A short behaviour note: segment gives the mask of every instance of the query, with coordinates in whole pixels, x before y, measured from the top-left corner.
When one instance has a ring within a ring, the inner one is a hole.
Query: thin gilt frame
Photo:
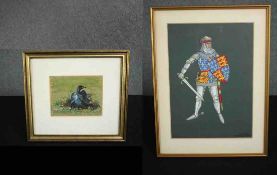
[[[251,157],[264,156],[268,156],[268,126],[269,104],[269,82],[270,60],[270,29],[271,9],[271,5],[230,5],[226,6],[174,6],[168,7],[170,6],[160,7],[150,7],[150,19],[151,33],[152,55],[153,82],[154,94],[154,101],[155,121],[155,125],[156,147],[157,157]],[[157,83],[156,73],[155,50],[155,44],[154,21],[154,12],[157,11],[180,10],[223,10],[226,9],[266,9],[266,51],[265,59],[266,57],[265,64],[265,101],[264,108],[265,106],[264,119],[264,148],[262,153],[221,153],[217,153],[209,154],[211,153],[191,154],[175,154],[171,153],[169,154],[161,153],[160,146],[159,122],[158,109]]]
[[[77,51],[27,51],[22,53],[23,61],[24,85],[25,105],[26,117],[27,139],[29,141],[70,141],[74,142],[79,141],[103,141],[122,142],[126,141],[127,119],[128,92],[129,61],[130,57],[130,50],[79,50]],[[121,58],[121,83],[120,92],[120,106],[119,133],[116,135],[38,135],[34,133],[32,102],[31,76],[31,72],[30,65],[31,59],[48,59],[63,58],[67,59],[82,58],[101,58],[105,59],[106,57],[113,58]]]

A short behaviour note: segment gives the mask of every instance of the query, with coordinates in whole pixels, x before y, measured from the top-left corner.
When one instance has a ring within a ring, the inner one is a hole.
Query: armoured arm
[[[184,74],[193,62],[197,60],[198,58],[198,54],[193,54],[195,55],[192,55],[188,60],[187,59],[185,64],[181,71],[181,73],[183,73]]]
[[[183,79],[184,75],[192,63],[196,61],[197,59],[198,61],[199,55],[197,54],[192,55],[187,61],[186,59],[186,62],[182,69],[180,75],[179,73],[179,78]]]

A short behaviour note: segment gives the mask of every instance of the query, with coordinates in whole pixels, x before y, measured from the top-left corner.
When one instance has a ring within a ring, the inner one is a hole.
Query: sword
[[[217,85],[217,87],[219,99],[221,109],[223,112],[223,103],[221,89],[220,83],[218,80]]]
[[[185,78],[181,79],[181,84],[184,82],[197,96],[204,102],[204,100],[202,96],[193,88]],[[179,73],[176,74],[179,76]]]

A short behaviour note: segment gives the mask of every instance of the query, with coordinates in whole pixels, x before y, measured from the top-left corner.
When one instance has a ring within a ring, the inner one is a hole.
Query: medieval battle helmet
[[[208,36],[203,36],[205,37],[201,38],[200,42],[201,44],[206,43],[212,42],[212,38]]]

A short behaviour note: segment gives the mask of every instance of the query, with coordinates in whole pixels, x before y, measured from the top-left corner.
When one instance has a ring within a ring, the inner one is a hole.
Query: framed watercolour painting
[[[26,116],[28,140],[33,141],[124,141],[126,137],[126,115],[128,91],[127,93],[129,58],[129,51],[120,50],[114,51],[108,51],[97,50],[95,51],[81,51],[49,52],[27,52],[23,53]]]
[[[151,8],[151,24],[154,90],[156,126],[156,134],[157,154],[161,157],[210,157],[245,156],[267,156],[269,81],[270,37],[270,5],[240,5],[238,6],[229,6],[155,7]]]

